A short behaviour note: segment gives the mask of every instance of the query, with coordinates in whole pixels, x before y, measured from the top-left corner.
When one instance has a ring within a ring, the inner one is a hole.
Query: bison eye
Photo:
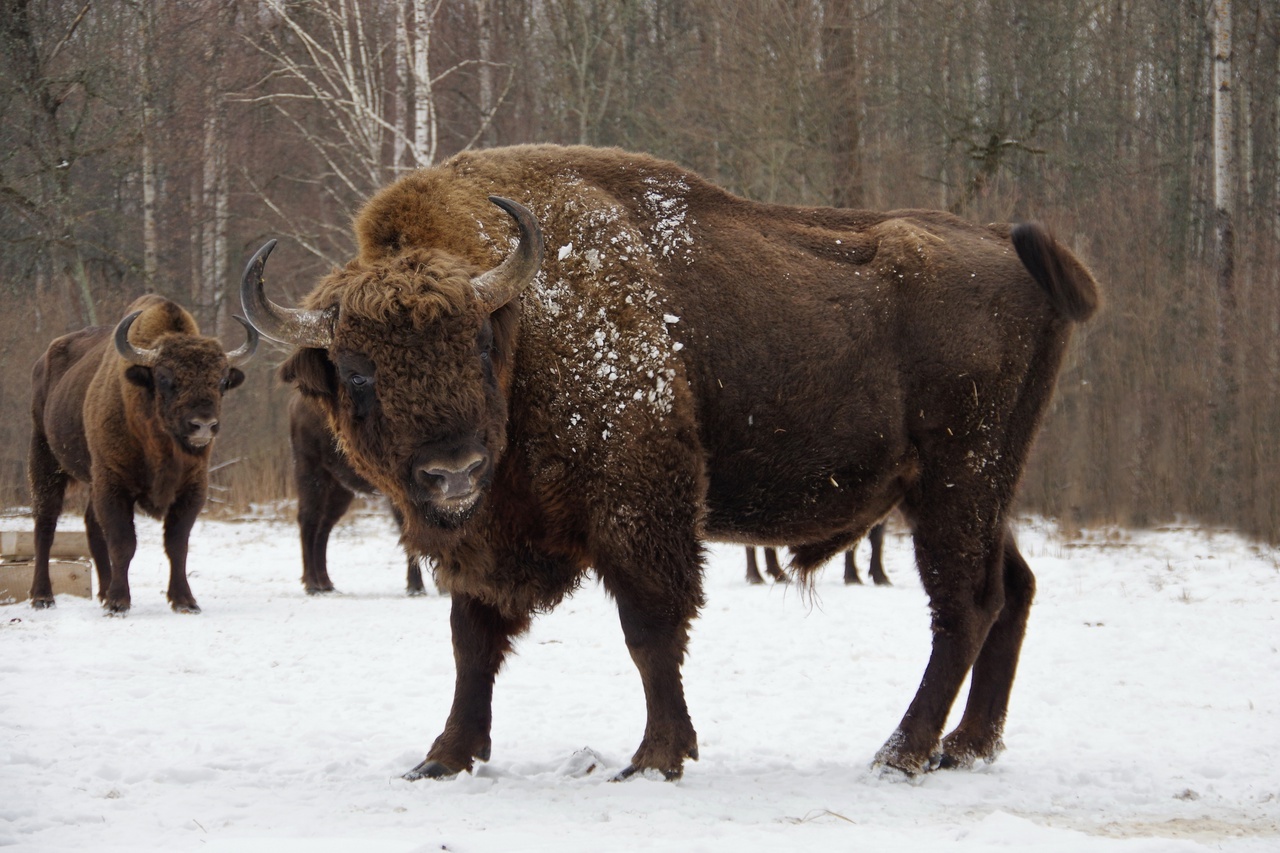
[[[360,374],[352,374],[348,377],[348,381],[354,388],[363,388],[369,384],[369,378]]]

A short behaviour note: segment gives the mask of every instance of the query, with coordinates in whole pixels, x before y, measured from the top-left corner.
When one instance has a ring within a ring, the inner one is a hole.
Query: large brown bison
[[[209,456],[219,428],[222,395],[245,380],[239,367],[254,354],[258,332],[245,323],[249,336],[244,346],[228,354],[215,339],[202,336],[191,314],[158,294],[139,297],[116,327],[91,327],[55,339],[33,368],[33,428],[28,465],[35,523],[35,565],[30,600],[37,609],[54,605],[48,567],[49,553],[68,483],[73,480],[89,484],[91,494],[84,517],[90,548],[98,572],[100,601],[108,611],[123,614],[132,606],[127,572],[136,548],[134,507],[164,521],[164,545],[171,565],[167,597],[175,612],[200,612],[185,575],[189,533],[206,498]]]
[[[327,546],[332,529],[349,508],[356,494],[370,494],[376,491],[370,483],[354,471],[343,456],[327,423],[327,416],[314,398],[294,393],[289,405],[290,433],[294,478],[298,502],[297,518],[300,532],[303,567],[302,582],[308,595],[335,591],[327,569]],[[425,594],[419,558],[409,554],[407,558],[406,592],[413,596]],[[392,511],[398,527],[402,527],[399,512],[393,507]]]
[[[650,769],[674,779],[699,751],[680,681],[690,622],[702,604],[703,539],[791,547],[800,577],[851,545],[897,505],[913,531],[918,568],[931,602],[934,648],[917,695],[875,762],[910,774],[995,758],[1035,582],[1007,529],[1010,504],[1074,324],[1096,311],[1097,288],[1085,266],[1037,225],[974,225],[937,210],[881,212],[772,205],[743,200],[670,163],[615,150],[531,145],[467,153],[402,178],[373,197],[356,220],[359,256],[321,281],[298,309],[281,308],[263,293],[264,248],[246,270],[242,292],[247,315],[265,336],[297,346],[290,363],[298,390],[321,401],[352,465],[402,511],[406,543],[436,561],[438,581],[453,594],[451,622],[457,681],[445,728],[408,779],[452,775],[490,757],[491,701],[496,672],[534,613],[556,606],[592,569],[616,601],[627,646],[643,682],[648,724],[623,778]],[[964,716],[955,731],[940,738],[949,709],[970,669],[974,675]]]

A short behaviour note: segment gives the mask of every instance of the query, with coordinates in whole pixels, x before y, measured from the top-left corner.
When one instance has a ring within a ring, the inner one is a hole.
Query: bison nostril
[[[217,419],[207,418],[193,418],[188,422],[191,432],[199,434],[216,434],[219,429],[219,423]]]
[[[415,470],[415,476],[420,486],[437,489],[443,498],[448,499],[467,496],[475,490],[476,482],[485,462],[484,457],[477,457],[456,467],[438,462],[421,465]]]

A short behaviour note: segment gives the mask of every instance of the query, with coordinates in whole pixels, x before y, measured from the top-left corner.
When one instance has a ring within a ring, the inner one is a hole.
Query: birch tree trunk
[[[407,140],[413,138],[414,117],[411,108],[412,71],[410,67],[410,44],[409,21],[404,2],[397,2],[394,26],[393,64],[396,83],[393,125],[400,130],[392,134],[393,153],[392,168],[397,172],[407,169],[411,166]]]
[[[413,0],[413,30],[411,43],[413,67],[414,130],[415,166],[427,166],[434,162],[436,154],[436,118],[430,71],[431,20],[434,9],[429,12],[432,0]]]
[[[495,107],[493,68],[493,17],[492,0],[476,0],[476,8],[478,21],[479,79],[479,98],[481,114],[484,125],[480,138],[481,147],[488,148],[496,145],[496,131],[493,125]]]
[[[199,216],[199,267],[193,280],[193,300],[200,310],[200,320],[207,333],[221,335],[225,330],[221,328],[227,269],[228,178],[226,156],[225,121],[219,97],[215,88],[210,93],[209,113],[205,120],[202,153]]]
[[[159,242],[156,223],[157,178],[153,144],[155,133],[155,75],[154,71],[156,10],[154,0],[147,0],[141,9],[142,27],[140,70],[142,96],[141,171],[143,246],[143,267],[144,285],[149,290],[156,290],[158,266],[158,248]]]
[[[1235,188],[1233,82],[1232,0],[1214,0],[1210,11],[1213,40],[1213,175],[1216,240],[1217,330],[1218,366],[1215,391],[1215,421],[1221,444],[1215,463],[1224,517],[1233,517],[1240,498],[1233,487],[1238,452],[1238,384],[1235,374],[1235,346],[1237,319],[1237,304],[1234,273],[1235,257],[1233,213],[1235,206]]]

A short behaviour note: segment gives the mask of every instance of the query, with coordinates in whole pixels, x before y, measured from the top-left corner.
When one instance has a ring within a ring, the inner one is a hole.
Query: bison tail
[[[1092,275],[1070,251],[1058,243],[1044,227],[1036,222],[1015,225],[1011,232],[1011,239],[1020,260],[1035,280],[1043,287],[1057,311],[1069,320],[1078,322],[1090,319],[1100,306],[1100,296],[1097,284]]]

